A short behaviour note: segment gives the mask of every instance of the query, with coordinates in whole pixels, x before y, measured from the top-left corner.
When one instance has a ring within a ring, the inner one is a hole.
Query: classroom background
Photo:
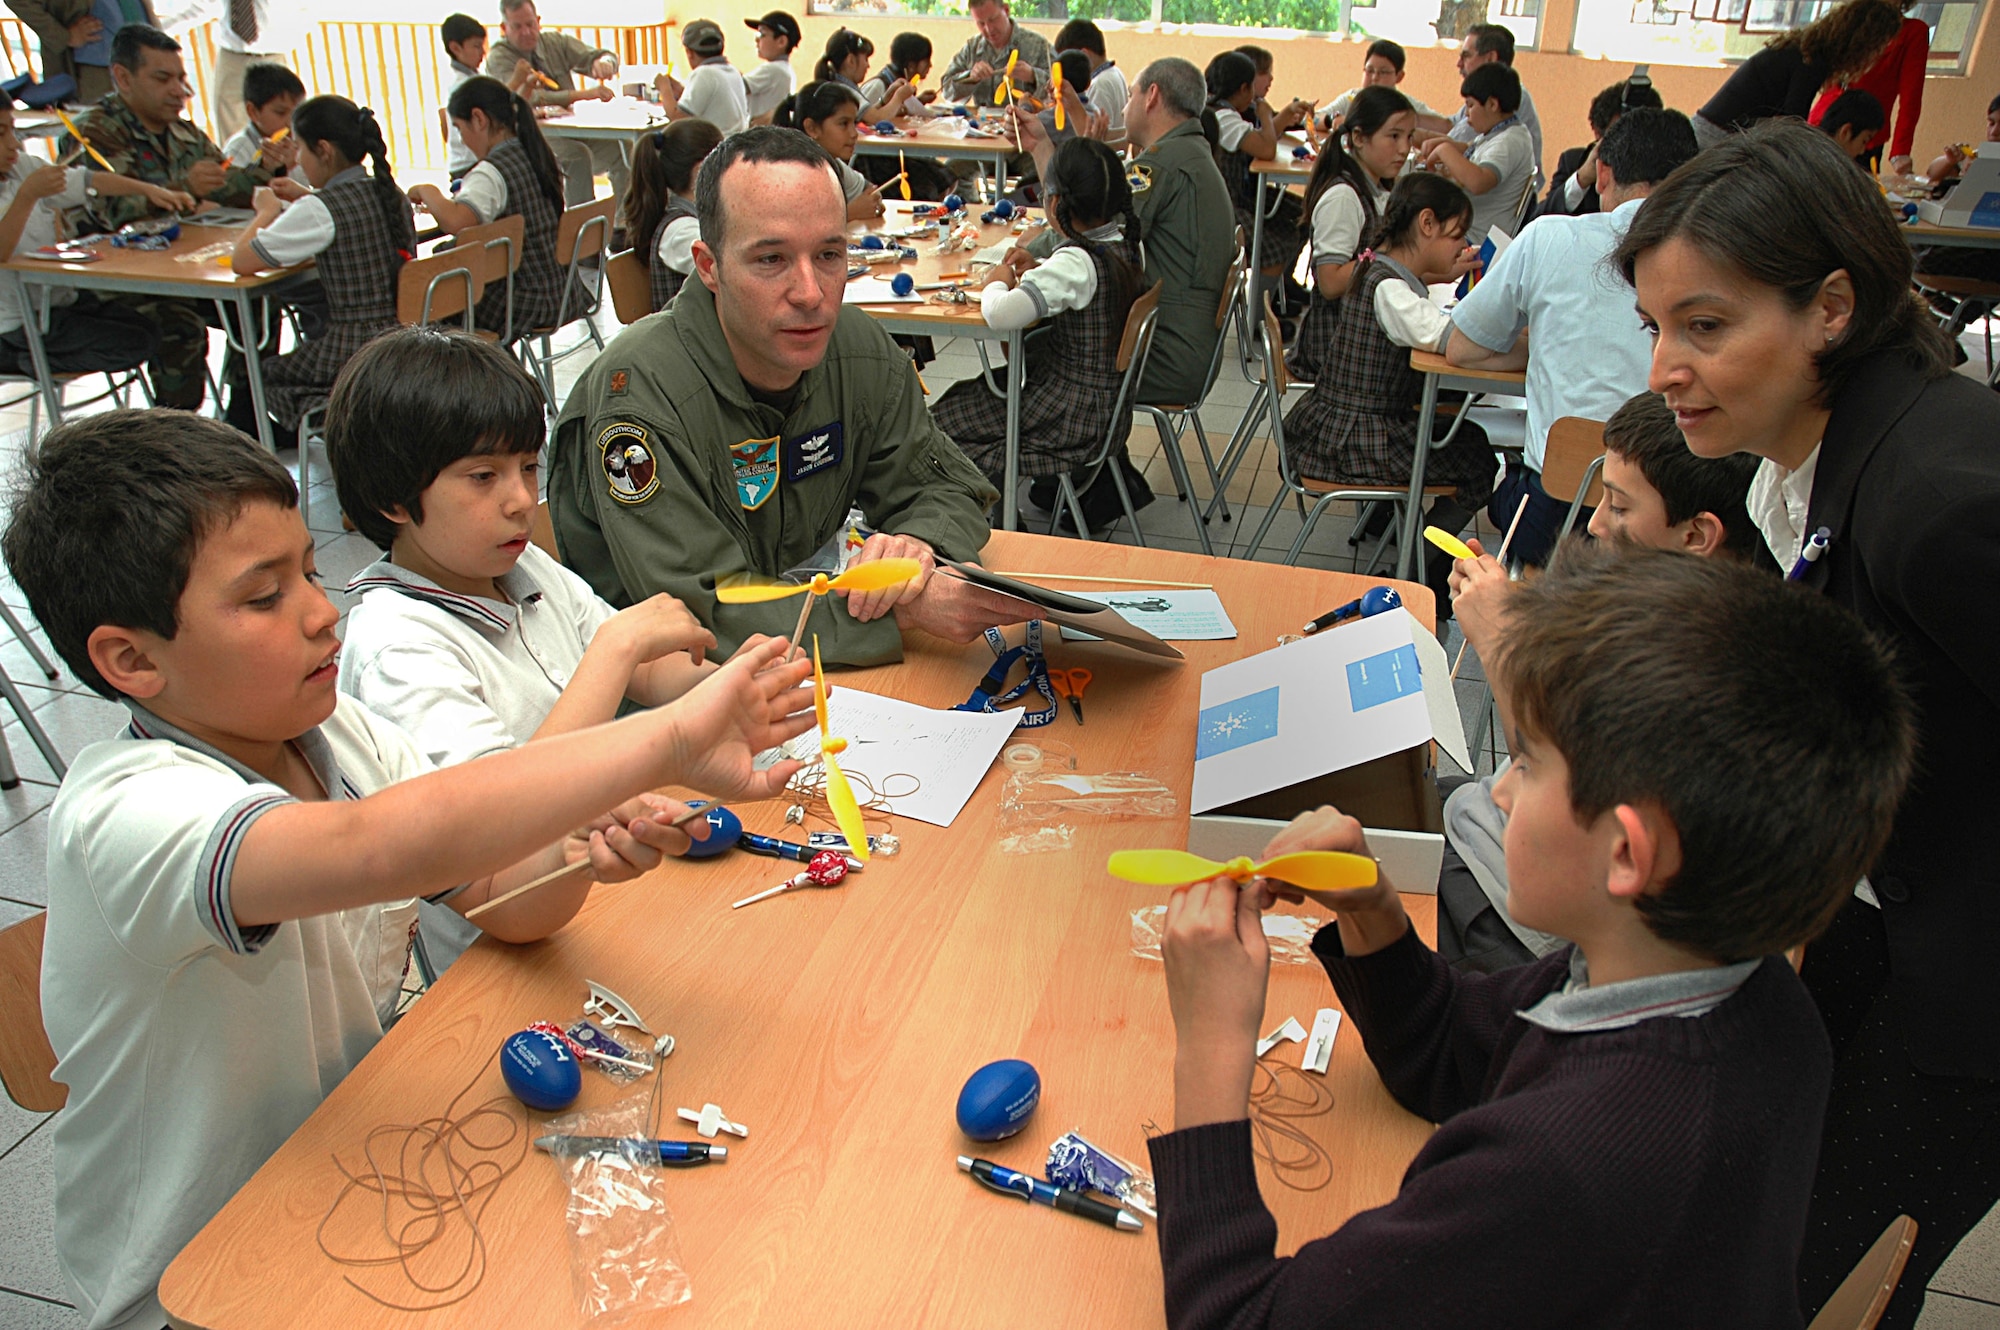
[[[1546,166],[1564,146],[1588,140],[1585,110],[1594,93],[1644,63],[1667,106],[1693,111],[1724,81],[1729,57],[1746,55],[1764,40],[1694,16],[1751,9],[1787,27],[1818,15],[1813,0],[1151,0],[1023,0],[1014,15],[1049,37],[1066,17],[1092,17],[1104,28],[1110,55],[1130,76],[1154,58],[1175,54],[1200,64],[1249,40],[1273,50],[1278,74],[1273,103],[1299,96],[1321,103],[1357,83],[1364,46],[1373,35],[1394,38],[1409,48],[1406,91],[1444,108],[1457,103],[1456,40],[1425,40],[1441,18],[1452,31],[1481,20],[1509,25],[1518,38],[1515,66],[1534,98],[1547,134]],[[479,13],[498,36],[498,6],[352,0],[314,28],[292,62],[310,91],[342,93],[379,110],[399,179],[406,184],[446,177],[439,121],[447,63],[435,25],[454,8]],[[82,1321],[69,1306],[54,1250],[50,1120],[0,1098],[0,1330],[74,1330]],[[1920,164],[1945,143],[1977,138],[2000,82],[2000,0],[1947,0],[1915,11],[1938,26],[1915,153]],[[625,64],[680,64],[679,24],[700,17],[720,23],[739,69],[755,65],[751,33],[742,25],[764,13],[770,0],[717,0],[667,13],[639,0],[541,0],[543,25],[616,52]],[[10,711],[3,734],[24,779],[18,790],[0,792],[0,928],[43,908],[47,820],[57,781]],[[962,0],[811,0],[795,7],[805,36],[792,60],[801,83],[835,28],[856,27],[885,52],[896,32],[919,31],[933,40],[939,66],[972,34]],[[1943,1266],[1931,1286],[1921,1325],[1926,1330],[2000,1330],[2000,1209]],[[126,715],[65,672],[52,684],[9,636],[0,658],[57,744],[71,754],[123,724]],[[310,507],[320,569],[343,614],[355,600],[337,590],[379,553],[363,536],[343,530],[325,463],[319,459]],[[1197,551],[1188,507],[1172,502],[1173,480],[1150,427],[1133,431],[1133,460],[1162,497],[1142,518],[1150,544]],[[1246,556],[1254,519],[1279,486],[1275,454],[1260,438],[1227,494],[1239,522],[1209,529],[1218,553]],[[194,91],[188,114],[211,133],[209,88],[220,4],[209,0],[207,11],[159,3],[160,18],[185,44]],[[1223,439],[1250,403],[1253,390],[1232,367],[1233,352],[1202,413],[1212,436]],[[1327,514],[1300,560],[1308,566],[1348,568],[1351,518]],[[0,12],[0,71],[39,74],[38,42],[17,18]],[[925,374],[935,391],[980,372],[972,342],[943,340]],[[10,471],[29,435],[27,396],[0,394],[0,471]],[[1352,34],[1224,25],[1253,11],[1305,23],[1318,14]],[[1496,444],[1519,434],[1521,411],[1482,407]],[[1296,533],[1298,518],[1286,510],[1264,543],[1264,557],[1275,557]],[[1473,662],[1460,686],[1469,729],[1485,700]],[[1972,372],[1984,377],[1983,329],[1976,323],[1962,335]],[[557,366],[556,385],[564,394],[589,362],[588,351]],[[0,569],[0,598],[26,618],[26,599]],[[607,341],[618,325],[607,299],[598,324]],[[557,346],[585,339],[574,324]]]

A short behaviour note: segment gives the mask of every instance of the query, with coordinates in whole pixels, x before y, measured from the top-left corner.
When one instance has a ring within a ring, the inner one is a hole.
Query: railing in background
[[[442,105],[448,61],[435,24],[371,22],[322,22],[302,50],[293,52],[294,65],[310,92],[335,92],[375,109],[385,129],[393,165],[399,170],[443,171],[446,148],[439,129],[438,107]],[[617,52],[622,65],[666,63],[674,41],[673,23],[640,26],[549,27],[595,47]],[[193,93],[188,108],[189,117],[211,135],[210,90],[216,47],[213,19],[179,35]],[[39,43],[33,32],[16,18],[0,16],[0,63],[9,78],[28,72],[39,78]]]

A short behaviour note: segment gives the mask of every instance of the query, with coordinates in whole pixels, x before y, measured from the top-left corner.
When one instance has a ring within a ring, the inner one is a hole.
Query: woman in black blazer
[[[2000,881],[1987,790],[2000,744],[2000,396],[1951,370],[1948,342],[1912,294],[1910,249],[1872,185],[1825,136],[1796,123],[1771,123],[1705,152],[1655,189],[1616,255],[1657,338],[1650,387],[1665,394],[1694,453],[1708,457],[1746,451],[1766,458],[1751,489],[1750,508],[1780,564],[1806,586],[1845,604],[1890,645],[1920,711],[1918,766],[1887,849],[1826,935],[1808,947],[1802,974],[1822,1008],[1838,1059],[1801,1272],[1801,1304],[1808,1319],[1897,1213],[1918,1220],[1916,1247],[1882,1326],[1913,1326],[1932,1273],[2000,1197]],[[1804,689],[1818,686],[1812,660],[1780,662]]]

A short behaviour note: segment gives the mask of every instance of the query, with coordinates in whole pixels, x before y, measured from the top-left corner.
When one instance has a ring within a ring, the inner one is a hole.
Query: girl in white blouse
[[[846,83],[816,79],[780,105],[772,118],[775,125],[797,129],[826,149],[841,183],[849,220],[870,220],[884,215],[881,189],[871,184],[850,164],[859,138],[857,128],[860,112],[860,95]]]

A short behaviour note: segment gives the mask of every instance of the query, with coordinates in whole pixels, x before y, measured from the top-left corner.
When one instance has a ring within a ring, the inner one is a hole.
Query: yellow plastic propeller
[[[1423,532],[1424,538],[1441,550],[1451,555],[1455,559],[1471,559],[1476,557],[1471,549],[1454,535],[1434,526],[1426,526]]]
[[[899,148],[899,176],[901,197],[906,201],[910,201],[913,197],[912,190],[907,173],[907,168],[903,150]]]
[[[818,573],[807,583],[775,583],[740,574],[717,583],[716,594],[718,601],[729,604],[746,604],[776,600],[802,594],[823,595],[835,590],[856,591],[880,590],[909,581],[921,573],[921,563],[911,558],[889,558],[854,564],[836,577]]]
[[[1059,60],[1052,63],[1051,74],[1051,85],[1053,98],[1054,118],[1055,127],[1058,131],[1065,129],[1066,115],[1062,97],[1063,87],[1063,70]]]
[[[1243,884],[1258,876],[1310,890],[1333,891],[1373,886],[1378,878],[1377,862],[1365,856],[1334,851],[1306,851],[1283,855],[1258,865],[1246,856],[1222,864],[1181,850],[1124,850],[1111,854],[1107,867],[1111,875],[1130,881],[1157,886],[1180,886],[1225,875]]]
[[[1019,52],[1018,48],[1011,51],[1003,73],[1003,85],[996,88],[994,100],[996,105],[1006,106],[1015,95],[1011,79],[1012,72],[1018,60]]]
[[[814,704],[820,731],[821,756],[826,775],[825,791],[829,806],[853,856],[865,863],[868,858],[866,831],[858,803],[834,756],[845,749],[848,741],[830,735],[826,691],[821,663],[818,636],[814,634]]]

